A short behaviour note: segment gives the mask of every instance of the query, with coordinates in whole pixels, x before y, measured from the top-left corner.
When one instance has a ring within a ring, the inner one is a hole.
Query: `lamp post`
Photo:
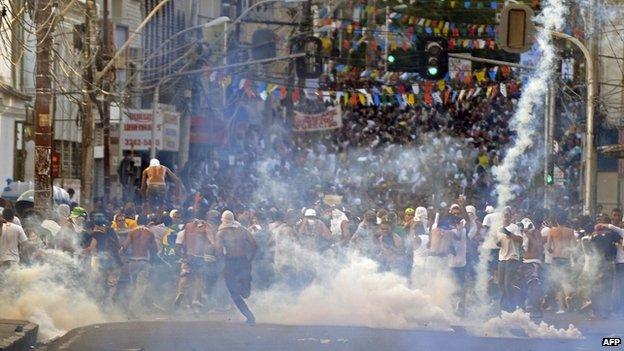
[[[384,38],[385,36],[384,45],[384,71],[387,72],[388,70],[389,46],[389,42],[390,22],[390,11],[391,7],[386,5],[385,24],[385,33]],[[407,8],[407,5],[403,4],[392,7],[393,10],[402,10]]]

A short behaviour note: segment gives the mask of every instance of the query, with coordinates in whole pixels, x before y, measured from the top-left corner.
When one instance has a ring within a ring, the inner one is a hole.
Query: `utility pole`
[[[81,175],[81,195],[80,197],[81,205],[88,210],[92,210],[92,197],[94,166],[94,123],[92,102],[90,92],[93,88],[93,81],[94,75],[93,68],[92,41],[93,33],[92,22],[95,16],[95,7],[94,0],[86,0],[85,33],[83,49],[83,60],[85,65],[83,75],[83,93],[82,91],[83,105],[82,136]]]
[[[35,210],[45,216],[50,209],[53,192],[51,171],[52,167],[53,123],[50,106],[52,97],[51,90],[51,51],[53,40],[53,33],[55,17],[51,14],[54,9],[52,5],[52,0],[40,0],[36,2],[35,19],[37,44],[36,51],[36,78],[35,109],[35,191],[34,201]]]
[[[105,94],[102,108],[103,114],[102,118],[103,136],[103,152],[104,191],[103,194],[105,203],[107,203],[111,189],[110,186],[110,118],[110,94]],[[103,12],[102,49],[101,51],[106,61],[110,60],[110,46],[109,15],[109,0],[103,0]],[[112,79],[106,79],[106,77],[115,76],[110,74],[109,74],[102,77],[104,78],[101,83],[102,89],[109,92],[113,85]],[[118,147],[122,147],[120,143]]]

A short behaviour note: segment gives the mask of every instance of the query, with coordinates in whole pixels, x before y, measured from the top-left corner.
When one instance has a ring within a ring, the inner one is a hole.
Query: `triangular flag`
[[[507,96],[507,92],[506,85],[504,83],[500,83],[500,91],[502,95],[506,98]]]
[[[445,88],[445,82],[444,80],[440,80],[437,82],[437,86],[439,91],[443,91]]]
[[[465,94],[465,90],[463,89],[462,89],[459,94],[458,99],[458,101],[462,101]]]
[[[373,92],[373,101],[375,106],[380,106],[381,103],[380,100],[379,94],[375,92]]]
[[[341,99],[342,99],[344,93],[341,91],[337,91],[336,94],[336,100],[335,100],[338,105],[342,103]]]
[[[434,92],[436,93],[432,94],[433,100],[438,104],[442,104],[442,100],[440,92]]]
[[[351,106],[355,106],[357,104],[358,100],[358,98],[357,93],[352,93],[351,95],[350,102]]]

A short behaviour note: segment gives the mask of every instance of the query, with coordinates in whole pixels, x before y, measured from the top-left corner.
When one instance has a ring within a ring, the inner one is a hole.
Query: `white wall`
[[[14,147],[14,119],[6,114],[0,113],[0,148],[3,152],[0,152],[0,188],[4,187],[6,178],[13,178],[13,169]]]

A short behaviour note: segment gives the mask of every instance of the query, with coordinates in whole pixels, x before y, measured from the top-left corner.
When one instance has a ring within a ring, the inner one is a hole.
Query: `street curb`
[[[7,324],[22,328],[22,330],[14,332],[13,334],[7,337],[0,339],[0,351],[19,351],[28,350],[37,343],[38,325],[27,321],[13,320],[0,320],[0,324]]]

